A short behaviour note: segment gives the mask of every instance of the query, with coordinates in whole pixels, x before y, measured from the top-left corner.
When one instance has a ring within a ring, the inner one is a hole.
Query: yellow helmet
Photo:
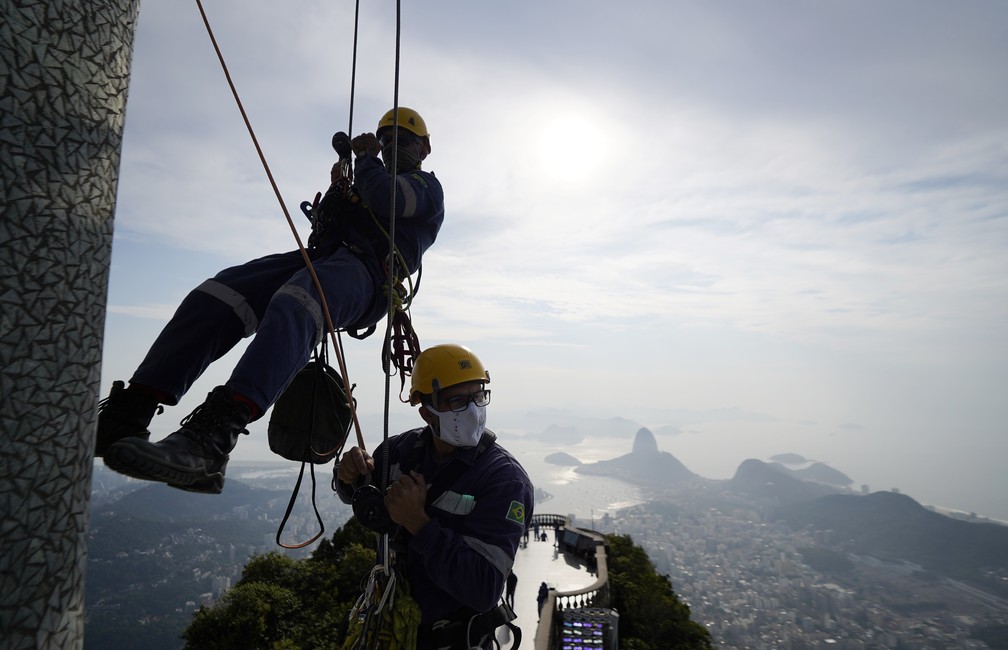
[[[398,126],[405,129],[422,138],[429,137],[429,133],[422,117],[415,110],[403,107],[398,107]],[[395,123],[395,113],[394,109],[389,109],[380,120],[376,129],[376,136],[383,128],[392,127]]]
[[[417,358],[412,373],[410,395],[410,405],[420,404],[423,395],[432,395],[438,390],[462,383],[472,381],[490,382],[490,375],[476,355],[466,347],[454,344],[444,344],[425,349]]]

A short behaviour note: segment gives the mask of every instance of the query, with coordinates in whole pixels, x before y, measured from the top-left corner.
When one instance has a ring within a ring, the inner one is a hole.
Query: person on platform
[[[516,588],[518,580],[514,571],[511,571],[507,577],[506,586],[506,595],[505,600],[509,606],[514,607],[514,600]]]

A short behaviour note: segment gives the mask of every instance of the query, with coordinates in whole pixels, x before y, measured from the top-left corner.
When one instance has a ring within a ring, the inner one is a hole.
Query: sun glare
[[[602,125],[583,115],[556,117],[545,122],[539,142],[538,159],[541,175],[551,180],[574,184],[595,182],[604,168],[609,150],[609,137]]]

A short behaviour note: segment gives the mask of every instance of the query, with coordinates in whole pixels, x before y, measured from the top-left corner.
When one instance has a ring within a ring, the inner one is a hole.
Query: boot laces
[[[196,438],[202,442],[213,441],[212,433],[218,431],[229,431],[234,425],[235,421],[242,419],[241,406],[233,402],[225,395],[211,393],[210,398],[198,406],[188,415],[180,421],[182,428],[179,432],[191,438]],[[248,434],[248,430],[243,427],[237,433]]]

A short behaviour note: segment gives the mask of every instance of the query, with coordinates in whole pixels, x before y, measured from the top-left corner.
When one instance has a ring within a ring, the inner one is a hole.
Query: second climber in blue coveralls
[[[416,405],[427,426],[402,433],[377,447],[373,458],[356,446],[345,453],[339,463],[337,495],[345,502],[351,503],[357,483],[371,472],[381,473],[386,460],[389,468],[388,487],[383,500],[390,520],[401,529],[394,539],[397,550],[395,565],[409,583],[410,593],[422,611],[417,650],[448,648],[485,648],[492,642],[494,629],[509,619],[495,617],[502,608],[495,608],[503,592],[516,553],[533,513],[533,486],[521,464],[496,442],[496,436],[485,427],[490,393],[485,387],[491,378],[481,362],[467,347],[456,345],[440,345],[425,349],[414,363],[409,403]]]
[[[126,386],[118,380],[99,408],[96,450],[110,468],[125,474],[196,492],[219,493],[223,487],[226,462],[241,432],[273,405],[325,335],[326,324],[317,291],[299,250],[260,258],[222,271],[193,290],[184,300]],[[420,168],[431,149],[428,129],[417,111],[399,107],[395,134],[396,114],[390,110],[381,118],[375,133],[360,134],[350,142],[355,155],[353,192],[344,194],[333,176],[334,184],[312,211],[313,231],[308,250],[335,328],[363,328],[380,320],[389,304],[382,288],[387,284],[388,228],[393,183],[396,189],[395,240],[399,278],[417,271],[423,254],[434,242],[444,217],[443,189],[433,174]],[[161,404],[175,405],[206,368],[246,337],[256,334],[224,385],[213,389],[206,401],[184,420],[182,428],[156,443],[149,442],[148,425]]]

